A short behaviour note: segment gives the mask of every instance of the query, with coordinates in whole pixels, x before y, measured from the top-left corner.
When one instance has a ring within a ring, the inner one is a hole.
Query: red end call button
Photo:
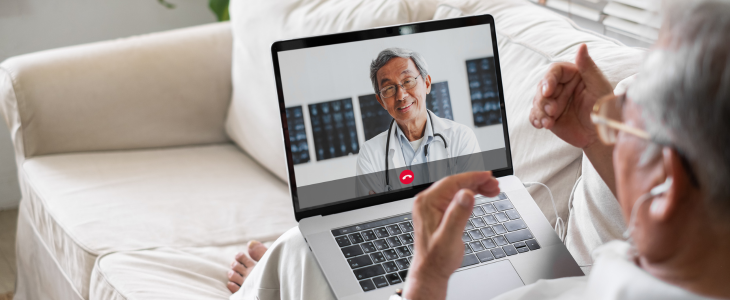
[[[401,172],[399,178],[401,183],[404,184],[409,184],[413,182],[414,178],[414,173],[410,170],[405,170]]]

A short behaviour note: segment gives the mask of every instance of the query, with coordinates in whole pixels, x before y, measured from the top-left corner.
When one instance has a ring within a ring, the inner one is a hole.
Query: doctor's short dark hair
[[[416,52],[408,49],[393,47],[381,51],[375,59],[371,62],[370,69],[370,76],[374,90],[376,95],[379,94],[380,90],[377,78],[377,72],[393,58],[398,57],[405,58],[409,58],[413,61],[421,76],[428,76],[428,66],[423,56]]]

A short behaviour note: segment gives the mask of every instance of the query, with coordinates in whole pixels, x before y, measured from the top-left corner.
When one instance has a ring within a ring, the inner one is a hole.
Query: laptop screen
[[[475,22],[446,22],[434,27],[427,24],[395,27],[321,37],[315,41],[305,39],[275,43],[272,48],[288,157],[290,184],[296,212],[355,201],[365,201],[401,191],[418,191],[449,175],[471,171],[511,169],[511,162],[500,76],[492,22]]]

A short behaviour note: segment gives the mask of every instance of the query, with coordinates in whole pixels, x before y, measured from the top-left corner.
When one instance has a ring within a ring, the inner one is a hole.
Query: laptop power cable
[[[558,213],[555,201],[552,193],[549,187],[543,183],[537,182],[523,182],[523,184],[526,188],[532,186],[539,185],[543,187],[548,191],[551,201],[556,219],[554,230],[558,235],[563,242],[567,233],[567,229],[564,222]]]

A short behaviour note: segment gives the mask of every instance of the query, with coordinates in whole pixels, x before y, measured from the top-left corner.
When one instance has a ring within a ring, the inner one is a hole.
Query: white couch
[[[231,3],[232,23],[220,23],[124,39],[52,50],[15,57],[0,64],[0,105],[13,138],[22,192],[17,240],[18,278],[15,299],[225,299],[230,295],[225,286],[227,268],[233,256],[249,240],[271,241],[295,224],[286,183],[281,178],[283,145],[277,128],[258,131],[254,124],[277,124],[274,90],[269,90],[270,58],[260,53],[271,39],[353,29],[433,18],[439,3],[404,0],[381,0],[380,5],[392,5],[388,19],[369,16],[372,3],[364,0],[335,4],[323,0],[283,1],[288,4],[241,0]],[[577,178],[591,166],[583,164],[581,153],[545,131],[533,130],[526,118],[537,81],[553,61],[571,61],[579,44],[584,42],[614,85],[636,72],[644,50],[632,48],[575,27],[572,22],[523,0],[453,0],[439,8],[442,15],[489,13],[495,15],[515,171],[522,180],[544,182],[552,188],[564,219],[568,216],[567,199]],[[621,232],[615,206],[590,202],[612,197],[599,188],[581,187],[599,194],[575,199],[574,206],[589,206],[582,222],[588,233],[573,246],[577,259],[587,262],[586,251]],[[533,189],[532,194],[551,222],[555,221],[546,191]],[[269,19],[267,26],[251,27],[263,19]],[[250,70],[265,74],[251,80]],[[596,225],[589,220],[604,218]],[[300,25],[315,23],[314,29]],[[286,28],[299,28],[294,34]]]

